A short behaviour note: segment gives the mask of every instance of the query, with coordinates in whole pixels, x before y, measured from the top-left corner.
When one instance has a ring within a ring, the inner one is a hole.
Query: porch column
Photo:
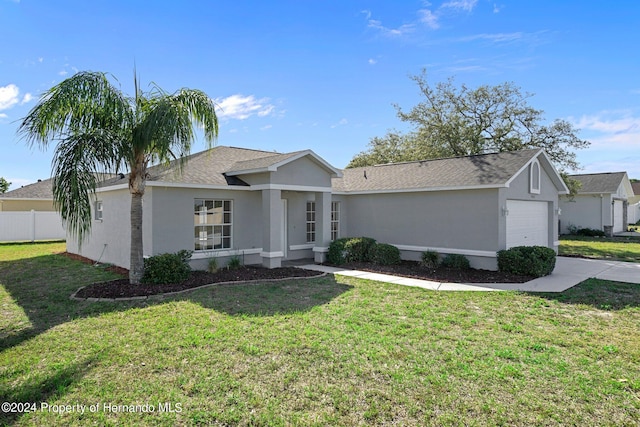
[[[316,224],[315,245],[313,249],[315,262],[320,263],[325,262],[328,249],[331,239],[331,192],[315,192]]]
[[[282,211],[281,190],[267,189],[262,191],[262,217],[263,241],[261,254],[263,266],[267,268],[277,268],[281,266],[281,261],[284,255],[282,244],[282,216],[284,213]]]

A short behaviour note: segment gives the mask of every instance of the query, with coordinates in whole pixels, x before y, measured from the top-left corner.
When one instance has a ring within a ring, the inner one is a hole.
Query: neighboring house
[[[192,264],[193,268],[205,268],[209,258],[218,257],[222,263],[231,256],[241,256],[246,264],[262,264],[269,268],[280,266],[282,261],[314,257],[317,262],[323,262],[331,239],[350,236],[368,236],[400,247],[404,259],[419,259],[421,252],[430,248],[443,254],[458,253],[467,256],[474,267],[496,269],[496,251],[519,245],[541,245],[557,249],[558,195],[569,192],[544,151],[540,149],[359,168],[340,171],[309,150],[283,154],[221,146],[190,156],[181,173],[179,163],[150,168],[144,197],[143,232],[145,256],[185,249],[193,250]],[[68,251],[94,259],[128,268],[130,238],[128,181],[126,177],[108,180],[98,189],[92,234],[80,247],[73,239],[68,239]]]
[[[603,173],[570,175],[571,178],[578,180],[581,184],[578,194],[574,197],[562,197],[560,201],[561,215],[561,233],[568,233],[568,227],[573,226],[580,228],[589,228],[601,230],[608,234],[626,231],[628,198],[633,196],[633,191],[626,172],[614,172],[610,173]]]
[[[640,182],[631,182],[632,189],[634,194],[633,197],[628,197],[627,218],[627,222],[630,224],[636,224],[640,219]]]
[[[39,180],[35,183],[27,185],[17,189],[9,191],[0,195],[0,211],[54,211],[53,202],[52,179]]]

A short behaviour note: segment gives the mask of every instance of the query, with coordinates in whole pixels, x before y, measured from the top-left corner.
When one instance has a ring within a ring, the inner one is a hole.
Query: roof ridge
[[[431,159],[413,160],[400,162],[396,162],[384,163],[367,166],[362,166],[348,169],[356,169],[370,167],[378,167],[410,164],[446,160],[459,159],[479,157],[491,155],[502,154],[509,154],[527,151],[535,151],[542,150],[542,148],[527,148],[527,149],[508,151],[486,153],[469,155],[465,155],[446,157],[435,158]]]
[[[617,174],[624,174],[627,172],[625,171],[620,171],[616,172],[598,172],[594,173],[576,174],[572,174],[568,176],[571,177],[580,176],[595,175],[605,175],[610,174],[608,175]]]

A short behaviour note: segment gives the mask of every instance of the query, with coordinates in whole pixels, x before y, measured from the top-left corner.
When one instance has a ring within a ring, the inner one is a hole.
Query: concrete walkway
[[[563,257],[557,257],[555,270],[551,275],[535,279],[525,283],[493,283],[473,284],[443,283],[417,279],[407,278],[384,274],[338,268],[320,265],[310,264],[299,266],[300,268],[364,279],[441,291],[489,291],[512,290],[531,292],[561,292],[576,285],[581,282],[590,278],[595,278],[623,282],[640,284],[640,264],[622,262]]]

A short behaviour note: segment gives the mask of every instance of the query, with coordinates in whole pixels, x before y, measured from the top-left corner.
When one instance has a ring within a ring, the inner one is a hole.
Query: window
[[[195,251],[222,249],[229,249],[232,245],[232,200],[195,199],[194,206],[194,224],[195,228],[194,241],[194,247]]]
[[[306,239],[308,243],[315,242],[316,221],[315,202],[313,201],[308,201],[306,207]]]
[[[339,238],[339,234],[340,212],[340,202],[331,202],[331,240],[333,241]]]
[[[102,220],[103,218],[103,202],[101,201],[96,201],[94,205],[94,214],[95,220]]]
[[[530,166],[530,193],[540,194],[540,165],[538,161],[534,160]]]

